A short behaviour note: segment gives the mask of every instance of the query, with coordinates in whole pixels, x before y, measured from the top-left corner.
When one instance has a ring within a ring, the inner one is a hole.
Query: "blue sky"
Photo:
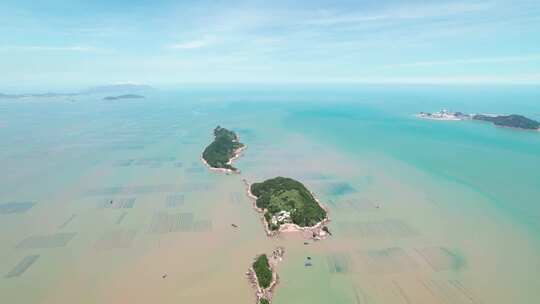
[[[16,87],[77,86],[130,82],[158,85],[171,85],[197,83],[304,83],[317,82],[464,84],[540,84],[540,1],[304,1],[75,1],[3,0],[0,4],[0,86],[6,88]]]

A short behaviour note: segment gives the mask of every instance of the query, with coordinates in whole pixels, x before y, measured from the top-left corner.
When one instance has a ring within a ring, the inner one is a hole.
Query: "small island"
[[[255,291],[256,301],[257,304],[269,304],[272,299],[274,290],[278,283],[278,276],[276,270],[278,263],[282,261],[285,251],[283,247],[277,247],[271,254],[270,258],[265,254],[258,255],[255,259],[252,265],[246,273],[247,278]]]
[[[103,100],[113,100],[130,99],[141,99],[145,98],[145,96],[133,94],[123,94],[125,95],[112,96],[108,96],[103,98]]]
[[[530,130],[540,130],[540,123],[536,121],[523,116],[514,114],[510,115],[488,115],[478,114],[473,116],[473,120],[478,120],[490,122],[498,126],[509,127]]]
[[[0,99],[21,99],[40,98],[54,98],[67,97],[65,98],[74,97],[80,95],[79,93],[59,93],[49,92],[47,93],[40,93],[18,94],[6,94],[0,93]]]
[[[540,122],[528,118],[524,116],[515,114],[507,115],[478,114],[465,114],[461,112],[453,112],[446,110],[441,110],[441,111],[432,113],[424,112],[417,113],[417,117],[425,119],[436,120],[454,121],[469,120],[474,120],[490,122],[497,126],[514,128],[528,130],[540,130]]]
[[[290,178],[282,177],[276,177],[263,182],[250,185],[244,180],[248,189],[248,195],[255,200],[255,209],[263,215],[262,217],[267,235],[272,236],[277,234],[281,231],[299,231],[303,232],[305,237],[316,239],[322,239],[330,235],[329,229],[325,226],[329,221],[326,211],[307,188],[300,182]]]
[[[239,173],[238,169],[232,166],[232,161],[238,158],[246,147],[243,143],[239,142],[239,138],[233,131],[217,126],[214,130],[214,141],[203,151],[202,160],[211,170],[214,170],[229,173]]]

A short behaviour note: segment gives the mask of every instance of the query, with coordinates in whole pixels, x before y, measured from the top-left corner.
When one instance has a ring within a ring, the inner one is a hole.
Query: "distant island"
[[[489,116],[489,115],[478,114],[473,116],[473,120],[478,120],[491,122],[498,126],[510,127],[515,128],[532,130],[536,130],[540,129],[540,123],[536,121],[523,116],[514,114],[510,115]]]
[[[97,94],[110,94],[112,95],[102,99],[107,100],[111,100],[133,98],[144,98],[144,96],[132,94],[135,93],[142,93],[154,91],[155,89],[150,86],[141,84],[123,83],[121,84],[117,84],[98,86],[85,89],[75,93],[57,93],[53,92],[39,93],[30,93],[12,94],[0,93],[0,99],[31,99],[38,98],[42,99],[53,98],[67,98]],[[113,96],[112,94],[118,94]]]
[[[238,172],[238,169],[232,166],[232,161],[239,157],[246,146],[240,142],[238,136],[233,131],[217,126],[214,130],[214,141],[208,146],[207,146],[203,152],[202,157],[203,162],[211,169],[223,172]]]
[[[421,118],[435,120],[457,121],[462,120],[474,120],[490,122],[498,126],[529,130],[540,130],[540,123],[524,116],[515,114],[507,115],[474,114],[465,114],[461,112],[452,112],[445,110],[433,113],[421,112],[416,115]]]
[[[269,304],[272,299],[274,290],[278,283],[278,276],[276,271],[276,267],[280,261],[282,261],[285,251],[283,247],[279,247],[274,250],[269,258],[266,254],[257,255],[252,265],[246,273],[247,276],[255,292],[256,299],[258,304]]]
[[[79,93],[54,93],[51,92],[47,93],[38,93],[16,94],[4,94],[0,93],[0,99],[16,99],[35,98],[47,98],[68,97],[72,97],[80,95]]]
[[[103,100],[112,100],[129,99],[144,99],[145,97],[145,96],[133,94],[123,94],[125,95],[112,96],[108,96],[103,98]]]
[[[254,199],[257,211],[262,213],[266,232],[270,236],[274,235],[280,231],[301,231],[306,233],[304,236],[315,239],[321,239],[327,237],[331,233],[325,225],[328,221],[327,212],[314,197],[310,191],[300,182],[290,178],[282,177],[276,177],[260,183],[254,183],[250,185],[245,181],[248,188],[248,195]]]

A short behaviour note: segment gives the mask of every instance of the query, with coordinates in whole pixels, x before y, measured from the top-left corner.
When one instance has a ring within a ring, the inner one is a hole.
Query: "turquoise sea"
[[[172,303],[191,302],[252,303],[255,299],[244,274],[254,256],[278,245],[286,247],[286,258],[279,268],[280,281],[273,303],[534,303],[540,300],[540,132],[514,130],[472,121],[432,121],[415,118],[415,112],[447,109],[469,113],[518,113],[540,121],[540,88],[528,86],[505,87],[491,86],[272,86],[165,88],[148,93],[145,100],[104,101],[98,94],[67,98],[0,100],[0,302],[23,303]],[[285,174],[303,181],[330,210],[332,238],[307,245],[296,234],[268,240],[244,190],[242,178],[252,181]],[[236,163],[242,175],[221,175],[206,171],[199,158],[216,125],[234,129],[249,149]],[[307,255],[313,259],[312,267],[303,266]]]

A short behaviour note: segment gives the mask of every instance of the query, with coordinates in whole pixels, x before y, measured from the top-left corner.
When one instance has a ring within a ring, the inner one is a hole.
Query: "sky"
[[[21,87],[35,88],[88,86],[115,83],[140,83],[158,86],[215,83],[307,83],[496,84],[540,84],[540,1],[384,1],[300,1],[214,1],[70,0],[1,0],[0,8],[0,90]]]

